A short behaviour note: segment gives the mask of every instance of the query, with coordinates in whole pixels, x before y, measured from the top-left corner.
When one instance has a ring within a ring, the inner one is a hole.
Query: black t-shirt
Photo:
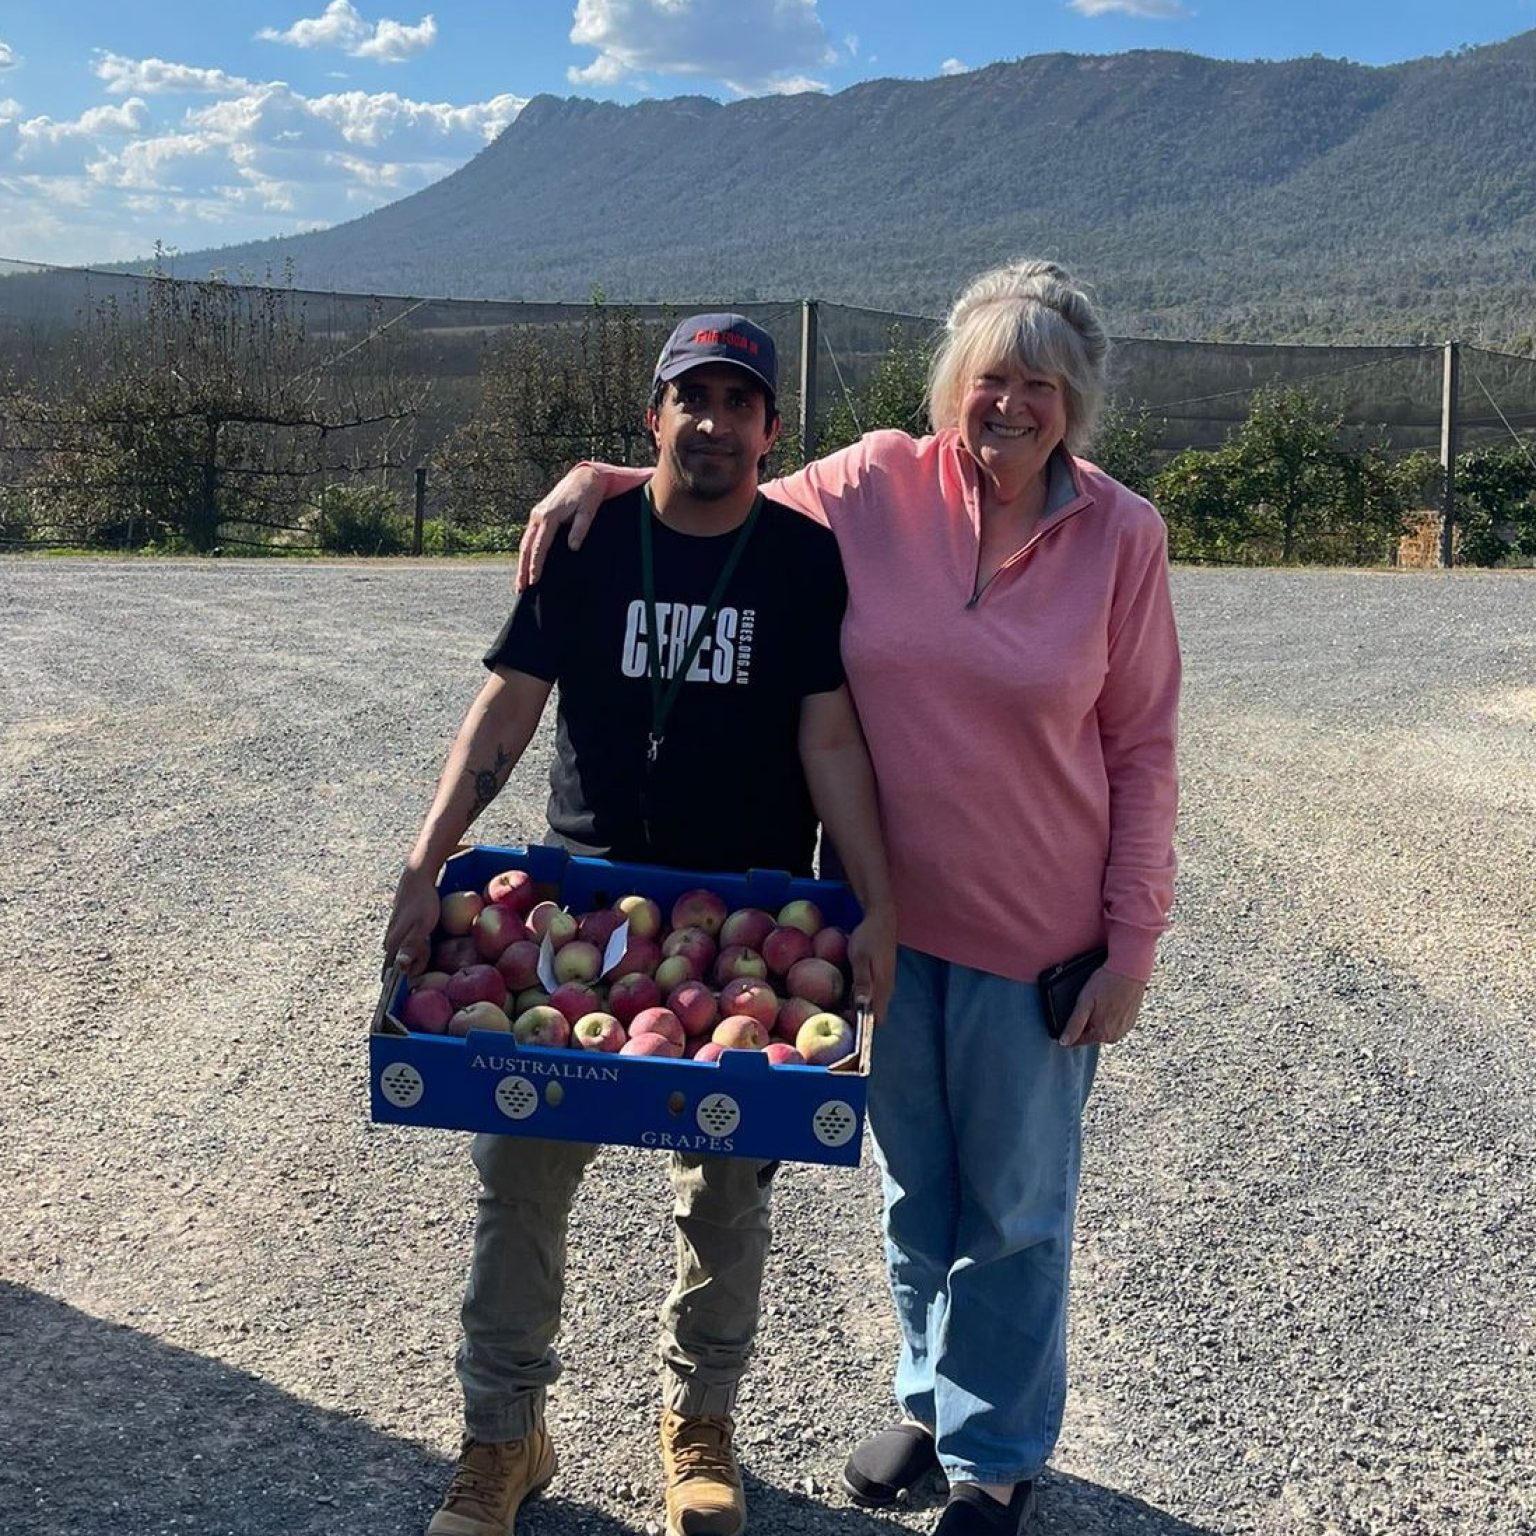
[[[831,532],[781,504],[765,499],[757,523],[667,719],[657,762],[647,766],[652,710],[640,545],[641,517],[651,516],[658,627],[665,639],[663,682],[681,659],[738,534],[682,535],[652,515],[639,489],[604,504],[579,552],[556,540],[540,582],[524,594],[484,660],[556,683],[558,715],[548,814],[551,830],[571,850],[620,860],[726,872],[762,866],[809,874],[817,826],[798,753],[799,706],[806,695],[833,690],[845,680],[838,645],[847,587]]]

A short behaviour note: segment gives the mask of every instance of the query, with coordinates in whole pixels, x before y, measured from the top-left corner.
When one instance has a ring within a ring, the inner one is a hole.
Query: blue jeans
[[[1045,1031],[1038,988],[901,948],[893,1003],[874,1040],[867,1113],[883,1178],[887,1262],[902,1339],[895,1393],[906,1415],[935,1429],[938,1459],[952,1482],[1009,1483],[1040,1475],[1060,1433],[1066,1388],[1066,1306],[1081,1145],[1081,1118],[1097,1063],[1097,1047],[1062,1048]]]

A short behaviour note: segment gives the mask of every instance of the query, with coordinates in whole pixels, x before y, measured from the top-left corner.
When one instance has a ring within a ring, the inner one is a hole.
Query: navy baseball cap
[[[700,365],[717,361],[732,364],[752,374],[764,387],[772,399],[777,395],[777,365],[775,343],[767,332],[742,315],[729,312],[697,314],[680,322],[663,348],[655,368],[653,385],[672,380]]]

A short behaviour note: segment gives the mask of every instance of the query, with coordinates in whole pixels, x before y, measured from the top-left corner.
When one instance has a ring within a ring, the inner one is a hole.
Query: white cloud
[[[6,70],[17,66],[19,61],[12,47],[0,40],[0,70]]]
[[[264,28],[256,34],[258,39],[304,48],[334,48],[343,50],[350,56],[388,63],[403,62],[431,48],[438,38],[435,18],[429,14],[413,25],[386,18],[371,25],[349,0],[331,0],[321,17],[301,19],[285,29]]]
[[[0,123],[13,121],[18,119],[23,115],[24,109],[21,103],[13,98],[0,98]]]
[[[251,82],[221,70],[174,63],[155,58],[133,59],[103,50],[92,68],[111,94],[231,94],[254,89]]]
[[[943,61],[940,66],[940,74],[944,76],[955,76],[969,72],[971,67],[967,65],[957,58],[952,57]]]
[[[589,65],[568,69],[568,78],[575,84],[612,85],[644,73],[715,79],[742,95],[770,92],[786,84],[791,90],[826,89],[804,72],[834,62],[836,56],[817,11],[817,0],[578,0],[569,41],[598,51]]]
[[[1164,20],[1185,18],[1191,14],[1181,0],[1069,0],[1069,7],[1088,17],[1095,17],[1105,14],[1122,14],[1137,18]]]

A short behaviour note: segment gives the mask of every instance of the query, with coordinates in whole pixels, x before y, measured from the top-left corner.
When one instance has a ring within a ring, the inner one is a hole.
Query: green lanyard
[[[652,699],[652,718],[648,747],[648,763],[655,765],[663,741],[666,721],[707,632],[712,628],[724,593],[749,541],[763,503],[762,494],[757,495],[720,572],[701,621],[694,630],[684,655],[665,686],[662,679],[660,653],[662,644],[655,596],[652,522],[654,503],[649,483],[644,487],[641,534],[642,580],[648,630],[648,670]]]

